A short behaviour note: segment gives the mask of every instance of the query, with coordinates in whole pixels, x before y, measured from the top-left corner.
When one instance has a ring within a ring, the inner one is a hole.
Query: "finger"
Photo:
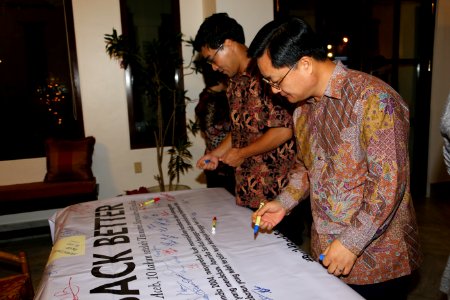
[[[333,268],[329,267],[328,266],[327,271],[329,274],[334,274],[334,273],[336,269],[337,268]]]
[[[343,276],[345,276],[349,274],[351,269],[352,268],[345,267],[342,273]]]
[[[252,218],[251,216],[252,223],[255,223],[256,219],[256,215],[257,217],[256,212],[255,212],[252,214]]]
[[[337,264],[333,263],[329,265],[327,269],[328,273],[335,275],[339,274],[339,266],[338,268]]]
[[[255,212],[259,215],[263,216],[269,208],[269,206],[268,205],[264,205],[260,207],[259,207],[257,211]]]
[[[205,165],[205,160],[208,160],[204,158],[206,157],[204,157],[200,158],[197,162],[197,167],[203,169],[204,169]]]
[[[338,267],[336,267],[335,271],[332,273],[336,276],[341,276],[344,270],[344,268]]]
[[[204,170],[209,170],[211,167],[211,162],[210,164],[206,164],[203,162],[202,161],[200,168]]]
[[[331,261],[328,255],[327,256],[329,249],[329,245],[325,250],[324,252],[323,250],[324,259],[322,260],[322,264],[326,267],[328,267],[330,265]]]
[[[349,274],[348,268],[346,267],[344,267],[341,273],[341,275],[343,275],[344,276]]]
[[[338,267],[337,267],[335,272],[334,270],[334,275],[337,276],[342,276],[344,274],[345,268],[346,267]]]

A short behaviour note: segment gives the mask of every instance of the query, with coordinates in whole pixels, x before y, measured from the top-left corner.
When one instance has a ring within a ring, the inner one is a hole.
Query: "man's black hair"
[[[241,25],[234,19],[229,17],[227,13],[216,13],[205,19],[201,25],[197,33],[193,45],[196,52],[201,52],[201,48],[205,46],[212,49],[217,49],[227,39],[235,41],[242,44],[245,44],[245,38],[243,29]]]
[[[273,66],[276,68],[293,65],[304,56],[309,56],[321,61],[326,60],[327,58],[326,48],[317,35],[307,23],[298,17],[293,17],[282,21],[275,20],[268,23],[260,29],[249,47],[248,55],[253,58],[258,58],[262,56],[267,48]]]

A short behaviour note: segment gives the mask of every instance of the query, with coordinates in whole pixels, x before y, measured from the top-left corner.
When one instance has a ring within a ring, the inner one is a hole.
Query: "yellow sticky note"
[[[78,236],[72,236],[59,239],[54,245],[53,247],[47,264],[49,264],[55,260],[64,257],[80,256],[85,254],[85,237],[83,234]]]

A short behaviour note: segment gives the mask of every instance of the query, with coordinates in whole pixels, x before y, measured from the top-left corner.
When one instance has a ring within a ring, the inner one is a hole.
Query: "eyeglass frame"
[[[298,64],[296,62],[295,64],[291,66],[284,76],[277,82],[274,82],[267,78],[263,77],[262,79],[265,83],[270,85],[272,87],[278,90],[282,90],[280,85],[281,85],[282,82],[296,65]]]
[[[224,43],[220,44],[219,46],[212,57],[210,59],[206,59],[206,63],[211,64],[209,65],[215,64],[214,60],[219,51],[223,49],[224,47]]]

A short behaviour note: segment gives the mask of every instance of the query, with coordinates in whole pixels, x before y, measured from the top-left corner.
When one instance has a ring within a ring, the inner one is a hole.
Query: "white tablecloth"
[[[107,299],[303,299],[363,299],[338,278],[328,274],[323,267],[277,233],[261,233],[254,239],[250,218],[251,211],[236,205],[233,197],[223,189],[198,189],[164,194],[144,194],[120,197],[83,203],[68,207],[56,213],[50,221],[54,228],[54,245],[40,285],[37,290],[35,299]],[[215,234],[211,233],[213,217],[217,218]],[[142,206],[142,203],[157,197],[161,200]]]

